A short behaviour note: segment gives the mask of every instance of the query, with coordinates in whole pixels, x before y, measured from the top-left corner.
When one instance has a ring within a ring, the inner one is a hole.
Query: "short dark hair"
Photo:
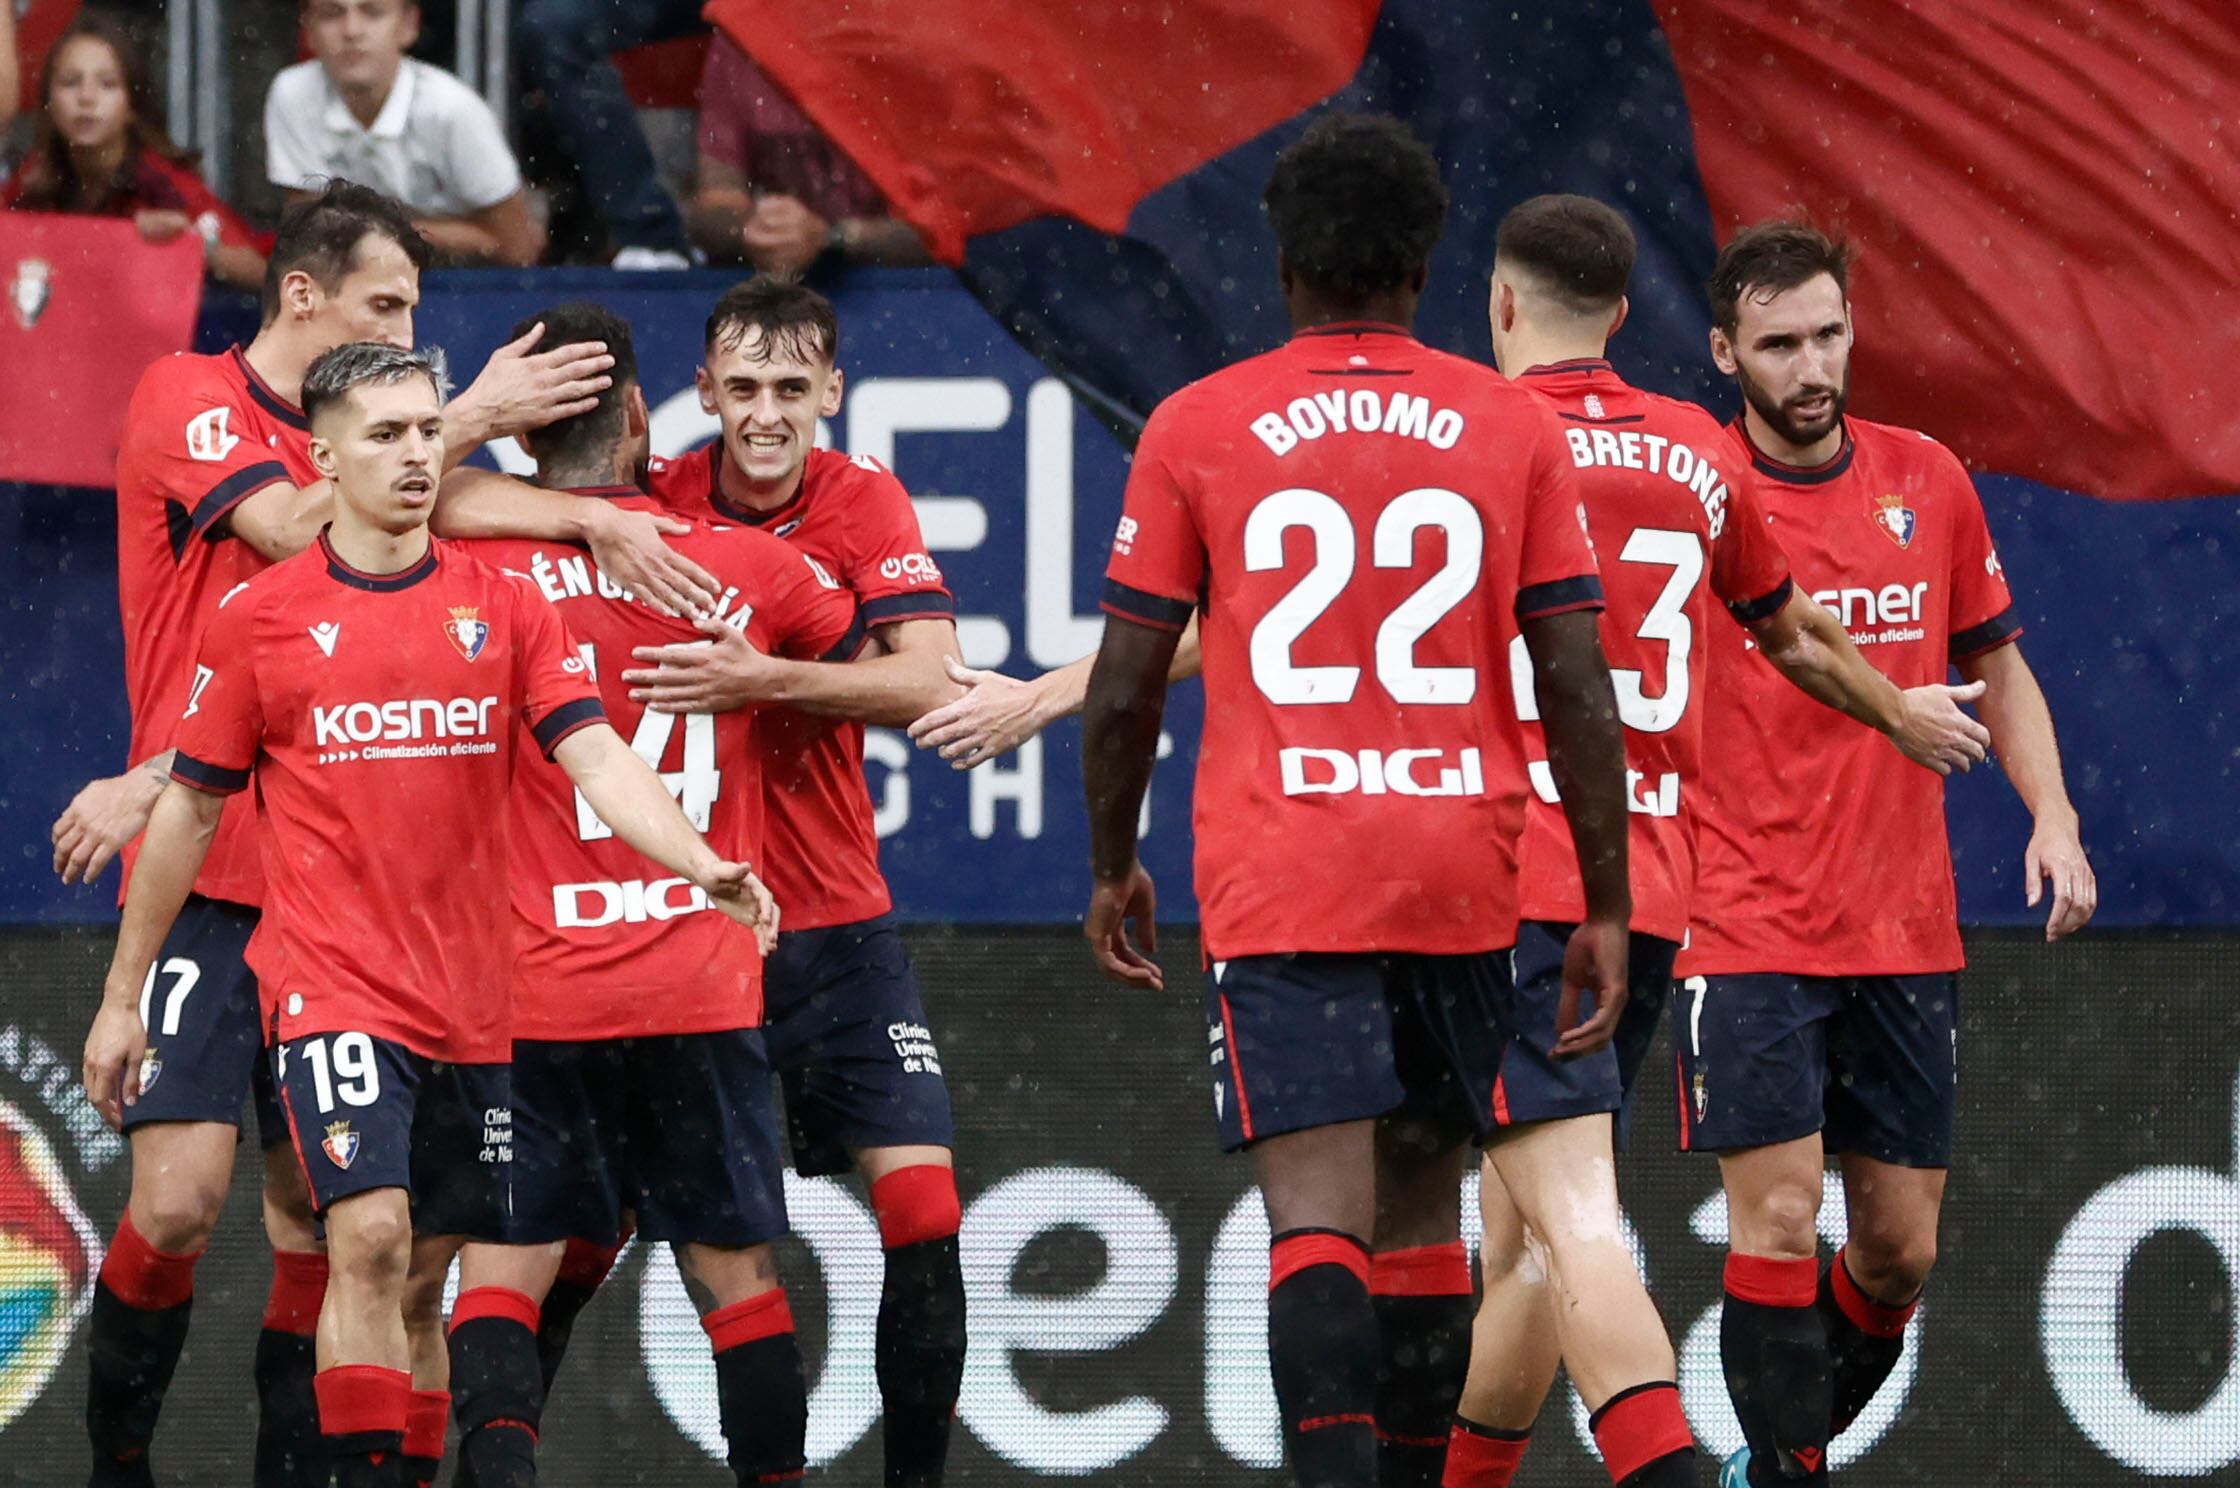
[[[1847,239],[1828,234],[1803,217],[1783,217],[1760,222],[1743,229],[1721,249],[1706,287],[1714,325],[1731,334],[1738,325],[1740,301],[1745,294],[1771,295],[1796,288],[1823,274],[1831,275],[1840,291],[1848,294],[1848,270],[1855,256]]]
[[[301,394],[301,406],[307,422],[315,423],[323,409],[340,403],[359,386],[395,384],[417,376],[427,378],[441,399],[447,391],[447,376],[439,353],[409,350],[375,342],[357,342],[336,347],[315,358],[306,371]]]
[[[538,463],[574,464],[608,455],[623,436],[627,390],[638,381],[638,368],[630,326],[623,317],[602,305],[583,299],[560,304],[520,320],[506,339],[517,341],[541,322],[545,333],[532,350],[539,353],[582,343],[604,343],[614,365],[607,371],[611,381],[591,410],[555,421],[530,432]]]
[[[280,309],[280,286],[287,273],[299,271],[309,274],[324,290],[333,293],[358,265],[360,248],[367,235],[381,235],[403,251],[418,271],[426,271],[431,261],[431,247],[414,226],[410,215],[400,203],[372,188],[339,178],[330,179],[317,196],[289,208],[282,217],[266,268],[261,298],[262,323],[270,324]]]
[[[1331,297],[1356,301],[1403,286],[1424,267],[1444,228],[1449,199],[1433,154],[1403,123],[1387,115],[1327,114],[1279,154],[1262,199],[1290,273]]]
[[[824,296],[791,278],[760,274],[723,292],[706,320],[704,348],[709,352],[741,342],[753,331],[760,331],[766,356],[782,347],[805,361],[837,361],[839,335],[838,320],[832,304]]]
[[[1636,238],[1622,214],[1605,203],[1579,195],[1552,194],[1533,197],[1506,213],[1496,232],[1496,262],[1522,270],[1570,312],[1583,315],[1608,310],[1626,294],[1637,255]]]

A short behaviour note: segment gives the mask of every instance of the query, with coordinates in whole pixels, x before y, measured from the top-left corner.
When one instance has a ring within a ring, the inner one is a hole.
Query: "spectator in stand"
[[[712,259],[747,262],[768,273],[799,273],[823,259],[855,264],[914,265],[931,261],[916,231],[893,215],[880,189],[816,127],[730,38],[719,31],[709,48],[701,81],[697,179],[689,219],[692,239]]]
[[[420,31],[420,12],[412,0],[304,0],[302,26],[314,59],[283,69],[271,84],[265,107],[268,177],[295,201],[314,195],[329,177],[367,184],[403,202],[415,216],[414,225],[439,253],[454,261],[531,265],[544,253],[545,234],[529,210],[518,165],[493,112],[479,95],[443,69],[405,56]]]
[[[208,271],[220,281],[246,289],[261,286],[266,259],[258,235],[202,182],[194,167],[195,155],[172,144],[161,123],[145,57],[119,24],[95,11],[84,11],[74,18],[47,53],[42,71],[33,145],[0,197],[8,209],[131,218],[145,239],[162,243],[192,232],[202,239]]]
[[[613,53],[706,30],[697,0],[526,0],[514,20],[525,84],[546,96],[551,126],[616,250],[612,267],[629,270],[687,269],[693,262],[678,205],[660,185],[652,155],[622,81],[610,59]]]

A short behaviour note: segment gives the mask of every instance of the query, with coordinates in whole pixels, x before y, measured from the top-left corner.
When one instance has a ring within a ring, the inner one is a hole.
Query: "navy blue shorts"
[[[529,1245],[574,1238],[608,1245],[620,1239],[624,1210],[634,1212],[638,1234],[649,1240],[741,1248],[773,1240],[787,1232],[782,1159],[770,1096],[770,1069],[761,1032],[752,1029],[576,1042],[515,1041],[512,1066],[514,1130],[510,1240]]]
[[[1497,1129],[1492,1112],[1493,1082],[1509,1039],[1510,955],[1506,950],[1462,955],[1347,953],[1303,953],[1248,956],[1213,963],[1206,1000],[1215,1111],[1223,1151],[1237,1151],[1270,1136],[1357,1120],[1394,1116],[1483,1141]]]
[[[1560,1060],[1553,1058],[1565,950],[1575,925],[1527,920],[1521,924],[1514,953],[1513,1036],[1504,1049],[1494,1082],[1493,1111],[1496,1123],[1503,1126],[1602,1112],[1618,1112],[1613,1138],[1620,1151],[1625,1145],[1637,1078],[1653,1044],[1671,988],[1672,969],[1679,947],[1673,942],[1635,932],[1630,936],[1628,1001],[1611,1044],[1593,1054]]]
[[[805,1177],[845,1173],[855,1149],[912,1145],[953,1146],[951,1109],[938,1054],[906,950],[891,914],[852,924],[783,933],[765,968],[765,1038],[770,1062],[782,1081],[795,1171]]]
[[[261,1146],[270,1149],[287,1140],[287,1127],[265,1057],[256,979],[245,962],[246,947],[260,917],[257,909],[190,894],[157,955],[141,995],[140,1012],[147,1034],[139,1100],[124,1112],[125,1131],[156,1123],[217,1122],[241,1128],[244,1097],[253,1100]]]
[[[272,1064],[297,1154],[318,1213],[353,1195],[384,1188],[402,1188],[410,1198],[413,1229],[417,1235],[454,1235],[494,1242],[505,1241],[513,1139],[508,1065],[447,1064],[426,1058],[395,1042],[358,1031],[303,1036],[274,1046]]]
[[[1675,1008],[1681,1150],[1723,1152],[1767,1146],[1823,1131],[1826,1149],[1910,1167],[1949,1167],[1956,1098],[1957,975],[1937,974],[1832,978],[1774,974],[1742,974],[1689,978],[1681,985]]]

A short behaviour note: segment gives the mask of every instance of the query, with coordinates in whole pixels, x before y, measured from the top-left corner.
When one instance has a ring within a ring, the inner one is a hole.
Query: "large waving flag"
[[[2116,498],[2240,491],[2240,422],[2223,415],[2215,385],[2240,358],[2240,36],[2220,0],[1988,0],[1976,5],[1837,4],[1798,10],[1739,0],[1585,0],[1559,7],[1460,6],[1438,0],[1146,0],[854,0],[849,6],[716,0],[708,8],[1022,338],[1124,426],[1180,383],[1282,334],[1258,193],[1273,155],[1322,103],[1405,116],[1440,154],[1458,205],[1422,329],[1457,350],[1481,350],[1479,293],[1499,212],[1541,189],[1582,190],[1628,207],[1648,241],[1635,325],[1617,352],[1648,384],[1684,394],[1706,390],[1697,282],[1710,263],[1715,229],[1791,209],[1845,228],[1861,242],[1859,412],[1928,429],[1977,467]]]
[[[2240,507],[2219,498],[2240,491],[2240,429],[2222,390],[2240,356],[2240,31],[2225,0],[1848,0],[1803,8],[1746,0],[1580,0],[1532,7],[1425,0],[849,0],[712,0],[707,11],[853,155],[998,318],[1124,437],[1173,389],[1287,334],[1259,195],[1275,154],[1326,107],[1400,115],[1436,152],[1456,204],[1416,326],[1427,342],[1482,358],[1493,227],[1510,205],[1543,191],[1583,192],[1624,208],[1642,243],[1631,318],[1611,349],[1620,370],[1642,386],[1732,409],[1735,395],[1709,364],[1703,284],[1721,238],[1740,222],[1796,210],[1846,230],[1859,244],[1854,411],[1931,432],[1972,466],[2032,628],[2028,648],[2054,702],[2090,842],[2127,841],[2124,879],[2105,884],[2103,921],[2240,920],[2240,845],[2196,830],[2199,793],[2240,791],[2240,746],[2218,709],[2240,690],[2240,648],[2203,642],[2240,631]],[[1957,783],[1956,844],[1970,919],[2023,919],[2016,863],[2028,826],[2004,790]]]

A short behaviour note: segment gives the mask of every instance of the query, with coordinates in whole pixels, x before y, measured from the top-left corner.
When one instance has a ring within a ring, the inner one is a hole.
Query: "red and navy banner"
[[[11,369],[0,405],[0,481],[106,488],[112,486],[126,404],[142,370],[154,359],[189,346],[200,304],[203,275],[202,239],[192,233],[165,244],[148,243],[129,220],[0,211],[0,367]]]
[[[1732,401],[1709,368],[1700,285],[1720,238],[1743,220],[1802,210],[1859,241],[1856,411],[1930,431],[1976,468],[2112,499],[2240,492],[2240,423],[2224,415],[2212,378],[2240,362],[2240,30],[2220,0],[1986,0],[1973,4],[1771,6],[1760,0],[1580,0],[1560,6],[1455,5],[1445,0],[1159,0],[857,0],[846,6],[716,0],[707,9],[875,181],[1021,340],[1124,431],[1173,388],[1284,334],[1259,192],[1274,154],[1323,106],[1390,111],[1407,119],[1439,154],[1457,207],[1418,326],[1428,341],[1483,356],[1483,291],[1494,223],[1517,200],[1550,189],[1593,194],[1628,209],[1644,242],[1632,320],[1612,351],[1624,372],[1660,392]]]

